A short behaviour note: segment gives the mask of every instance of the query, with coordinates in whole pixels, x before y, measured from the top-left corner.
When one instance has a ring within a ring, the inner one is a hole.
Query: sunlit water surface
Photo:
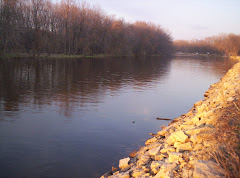
[[[120,158],[127,157],[129,153],[144,145],[145,140],[150,137],[149,132],[155,133],[159,130],[161,125],[167,125],[168,121],[158,121],[155,117],[170,118],[175,118],[186,112],[192,107],[193,103],[203,98],[204,93],[210,85],[218,81],[234,63],[225,58],[189,57],[177,57],[164,59],[157,57],[139,59],[133,58],[67,59],[38,59],[4,60],[0,61],[0,177],[82,177],[97,177],[110,170],[112,166],[117,166]]]

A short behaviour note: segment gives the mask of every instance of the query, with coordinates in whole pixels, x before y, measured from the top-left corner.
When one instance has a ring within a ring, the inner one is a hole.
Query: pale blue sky
[[[196,39],[201,39],[208,36],[217,35],[223,33],[231,33],[240,34],[240,0],[86,0],[84,1],[94,5],[99,5],[107,14],[112,15],[116,15],[116,17],[125,19],[126,21],[131,22],[138,21],[142,20],[152,22],[160,25],[166,29],[170,32],[174,39],[183,39],[187,40]],[[75,0],[76,2],[80,2],[80,0]]]

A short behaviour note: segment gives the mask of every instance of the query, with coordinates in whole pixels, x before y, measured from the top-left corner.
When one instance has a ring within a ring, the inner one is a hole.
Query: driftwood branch
[[[161,118],[155,118],[158,120],[171,120],[173,119]]]

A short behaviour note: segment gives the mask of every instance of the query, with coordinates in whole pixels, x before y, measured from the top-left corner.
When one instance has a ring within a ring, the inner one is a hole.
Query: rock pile
[[[238,100],[240,89],[240,62],[233,66],[222,79],[218,83],[211,85],[208,91],[205,92],[204,99],[196,103],[187,114],[184,114],[177,118],[166,127],[153,136],[152,138],[147,140],[144,147],[142,147],[129,158],[129,157],[119,160],[119,170],[115,169],[115,172],[108,173],[104,174],[101,178],[107,177],[111,178],[150,177],[156,178],[185,177],[198,177],[202,178],[209,177],[224,177],[224,172],[211,158],[210,153],[218,148],[219,144],[213,136],[213,134],[216,130],[217,124],[221,115],[222,110],[226,107],[230,105],[230,103]]]

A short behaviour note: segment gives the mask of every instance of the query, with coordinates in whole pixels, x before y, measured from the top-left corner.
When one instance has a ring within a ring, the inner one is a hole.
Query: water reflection
[[[131,58],[111,58],[105,59],[101,58],[97,59],[58,59],[18,60],[8,60],[0,63],[0,78],[1,82],[0,93],[0,99],[5,111],[18,111],[21,104],[33,104],[36,108],[46,104],[50,105],[54,104],[59,106],[59,111],[65,115],[70,117],[72,111],[76,106],[87,109],[88,104],[100,103],[107,92],[116,95],[121,88],[130,86],[139,89],[146,87],[151,87],[153,81],[162,79],[169,69],[170,60],[160,59],[152,57],[139,59]]]

